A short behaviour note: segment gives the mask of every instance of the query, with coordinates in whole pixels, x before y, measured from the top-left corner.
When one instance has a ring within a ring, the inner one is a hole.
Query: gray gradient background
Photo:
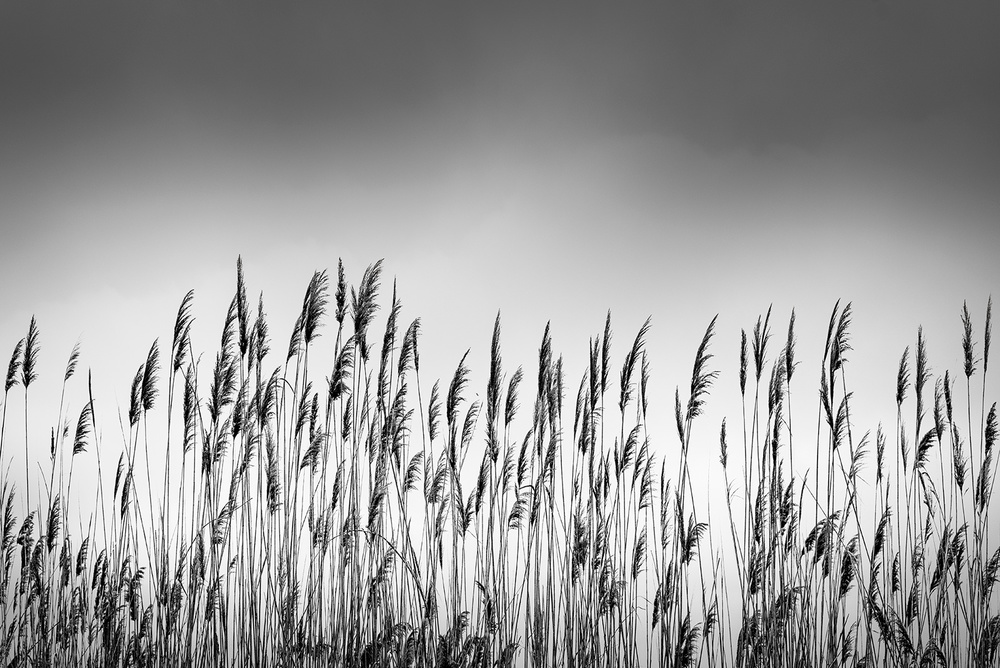
[[[310,274],[343,258],[352,281],[373,260],[386,257],[384,299],[397,276],[405,321],[421,316],[424,383],[448,377],[468,346],[476,391],[483,394],[493,316],[503,311],[505,365],[532,369],[545,321],[552,320],[555,348],[566,354],[569,386],[576,388],[590,337],[599,334],[607,308],[613,309],[617,360],[649,314],[657,456],[676,457],[672,420],[673,389],[688,384],[693,353],[710,318],[720,312],[715,364],[723,371],[695,434],[705,458],[698,475],[721,481],[715,451],[719,420],[738,421],[738,334],[774,303],[778,344],[793,305],[798,311],[800,369],[793,386],[798,414],[812,421],[826,321],[836,299],[854,300],[855,318],[849,380],[854,383],[856,431],[893,423],[896,363],[923,323],[934,372],[961,371],[960,308],[968,298],[979,338],[987,295],[1000,290],[1000,2],[676,3],[653,7],[537,3],[308,5],[297,3],[48,3],[0,2],[0,346],[4,361],[35,312],[41,328],[42,353],[32,432],[44,461],[64,363],[76,339],[83,343],[82,371],[92,367],[103,446],[116,456],[122,440],[113,413],[127,410],[128,385],[154,337],[168,344],[176,308],[188,288],[196,289],[194,347],[213,356],[242,253],[251,294],[263,291],[278,365]],[[24,470],[19,420],[9,418],[5,466]],[[86,399],[82,373],[67,390],[73,417]],[[9,411],[18,416],[23,395],[12,391]]]

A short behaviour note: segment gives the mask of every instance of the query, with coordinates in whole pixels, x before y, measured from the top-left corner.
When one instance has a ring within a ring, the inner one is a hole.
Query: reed
[[[175,315],[169,351],[155,340],[134,375],[120,449],[104,441],[99,421],[114,409],[87,386],[83,406],[66,405],[66,386],[77,382],[78,347],[67,363],[45,479],[34,478],[27,393],[38,372],[40,330],[33,317],[8,366],[0,430],[2,460],[8,402],[23,388],[27,464],[23,481],[3,463],[0,657],[5,665],[128,666],[513,666],[518,665],[641,666],[1000,665],[1000,604],[993,592],[1000,575],[1000,548],[993,525],[997,410],[986,401],[992,303],[979,341],[967,305],[961,311],[964,394],[949,371],[935,375],[922,329],[902,355],[897,372],[895,421],[863,430],[851,420],[856,408],[849,378],[852,304],[833,307],[819,371],[815,437],[793,432],[792,386],[799,378],[794,310],[782,343],[771,308],[740,336],[738,378],[741,401],[719,425],[702,424],[713,387],[728,379],[717,364],[717,320],[712,318],[694,352],[691,376],[673,393],[676,440],[651,428],[650,382],[649,319],[640,327],[615,370],[611,313],[588,345],[584,369],[568,370],[547,325],[539,345],[535,380],[506,367],[498,312],[485,364],[485,400],[470,399],[477,358],[459,353],[454,371],[430,383],[421,366],[421,320],[404,325],[402,301],[393,282],[380,345],[372,333],[383,287],[382,261],[368,267],[353,287],[340,263],[335,278],[320,270],[310,279],[286,350],[273,351],[263,294],[252,307],[240,261],[218,348],[203,357],[191,339],[195,292],[185,294]],[[726,509],[713,508],[691,473],[691,452],[717,435]],[[94,457],[101,473],[94,498],[82,499],[72,485],[76,458]],[[315,341],[331,336],[333,356],[320,360]],[[18,488],[29,512],[17,517]]]

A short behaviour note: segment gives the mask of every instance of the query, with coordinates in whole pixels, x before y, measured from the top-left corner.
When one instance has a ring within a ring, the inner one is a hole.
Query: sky
[[[801,410],[812,416],[827,319],[837,299],[854,302],[852,366],[860,430],[894,420],[895,365],[924,325],[933,372],[960,371],[961,302],[967,299],[980,337],[986,299],[1000,290],[1000,40],[1000,5],[994,2],[768,2],[677,2],[627,7],[592,3],[96,3],[6,1],[0,9],[0,351],[10,351],[37,315],[42,349],[33,434],[44,452],[66,360],[76,340],[106,412],[127,411],[128,384],[155,338],[167,348],[176,309],[187,290],[195,289],[195,347],[213,356],[233,288],[237,255],[243,258],[251,296],[262,291],[276,349],[284,346],[313,270],[335,271],[339,257],[354,283],[369,263],[385,258],[384,300],[396,278],[405,321],[422,318],[424,367],[431,378],[449,378],[466,348],[482,396],[494,316],[502,313],[506,366],[533,368],[543,328],[551,320],[555,350],[565,354],[573,388],[608,309],[612,310],[618,360],[648,315],[658,447],[671,457],[673,390],[687,386],[696,347],[713,315],[720,314],[713,350],[720,375],[699,433],[712,448],[721,417],[738,420],[738,338],[773,304],[776,331],[783,332],[793,306],[798,317]],[[72,415],[87,398],[80,378],[66,392]],[[121,439],[113,421],[102,428],[109,444]],[[24,464],[15,447],[3,465]],[[20,426],[12,419],[7,436],[16,444]],[[21,411],[22,399],[11,393],[10,411]]]

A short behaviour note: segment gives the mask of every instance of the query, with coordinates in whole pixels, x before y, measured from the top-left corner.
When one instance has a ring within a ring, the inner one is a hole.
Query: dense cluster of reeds
[[[719,371],[713,367],[714,319],[695,352],[692,376],[673,406],[678,442],[647,429],[649,369],[645,348],[648,320],[613,366],[610,313],[603,332],[589,342],[589,363],[573,384],[545,329],[534,375],[503,367],[499,315],[494,327],[484,402],[466,400],[470,375],[465,355],[448,381],[427,387],[420,366],[420,320],[403,327],[394,285],[380,348],[370,332],[378,307],[382,263],[371,265],[351,288],[340,265],[334,286],[325,272],[313,274],[287,349],[272,352],[263,300],[250,304],[239,262],[236,287],[211,368],[201,368],[190,337],[193,292],[182,299],[166,355],[155,341],[133,379],[123,448],[104,443],[96,426],[115,409],[89,394],[74,422],[63,405],[49,435],[48,481],[29,475],[37,429],[30,421],[28,395],[37,373],[39,338],[35,320],[14,350],[6,378],[2,421],[15,386],[23,390],[26,468],[23,481],[4,468],[0,656],[5,665],[296,665],[394,666],[631,665],[1000,665],[1000,604],[993,595],[1000,561],[989,519],[995,481],[996,407],[986,404],[991,310],[977,357],[971,320],[964,308],[965,416],[960,413],[961,378],[931,376],[923,334],[899,362],[896,422],[861,436],[852,425],[847,365],[852,307],[834,307],[824,351],[814,436],[793,432],[792,379],[796,373],[794,315],[775,355],[769,311],[740,347],[741,437],[721,425],[719,465],[729,488],[726,516],[709,517],[693,486],[687,461],[696,425]],[[75,460],[94,456],[102,473],[96,499],[71,502],[90,523],[75,536],[68,527]],[[320,331],[337,338],[332,360],[309,359]],[[715,442],[718,426],[698,425],[698,443]],[[62,386],[74,381],[78,352],[73,349]],[[0,428],[0,462],[11,447]],[[15,517],[18,500],[34,511]],[[153,410],[166,415],[149,429]]]

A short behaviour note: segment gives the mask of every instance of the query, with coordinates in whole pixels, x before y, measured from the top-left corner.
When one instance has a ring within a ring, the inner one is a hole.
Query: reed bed
[[[898,362],[895,419],[862,433],[853,423],[849,368],[851,304],[834,306],[824,346],[815,416],[793,416],[790,398],[798,371],[794,312],[779,334],[769,312],[741,334],[738,376],[742,401],[720,424],[701,424],[718,374],[714,318],[694,353],[691,378],[676,388],[671,434],[651,433],[649,393],[648,322],[613,355],[611,319],[588,343],[585,369],[566,370],[545,327],[536,362],[512,370],[502,359],[501,316],[494,323],[484,400],[471,400],[469,353],[441,380],[429,383],[421,362],[421,321],[400,322],[402,306],[393,285],[380,342],[372,330],[383,290],[381,261],[369,266],[351,287],[340,264],[335,277],[317,271],[307,286],[287,348],[273,349],[263,298],[250,302],[240,262],[218,349],[204,357],[191,343],[193,291],[181,299],[169,347],[154,342],[134,375],[121,444],[106,442],[98,425],[118,417],[77,372],[78,348],[70,354],[48,456],[33,451],[29,391],[37,375],[40,330],[34,319],[9,360],[0,432],[0,462],[19,444],[5,440],[8,399],[23,391],[26,468],[23,476],[3,468],[0,660],[16,666],[639,666],[1000,665],[1000,604],[994,594],[1000,568],[994,513],[996,405],[986,402],[991,307],[980,340],[963,304],[963,370],[933,375],[922,330]],[[715,445],[729,503],[709,514],[691,478],[689,452]],[[73,487],[74,462],[94,457],[101,474],[95,498],[81,500]],[[65,406],[65,387],[87,384],[83,406]],[[321,335],[335,338],[333,358],[317,359],[315,341]],[[29,460],[47,465],[48,479],[30,476]],[[80,515],[78,530],[63,520]]]

